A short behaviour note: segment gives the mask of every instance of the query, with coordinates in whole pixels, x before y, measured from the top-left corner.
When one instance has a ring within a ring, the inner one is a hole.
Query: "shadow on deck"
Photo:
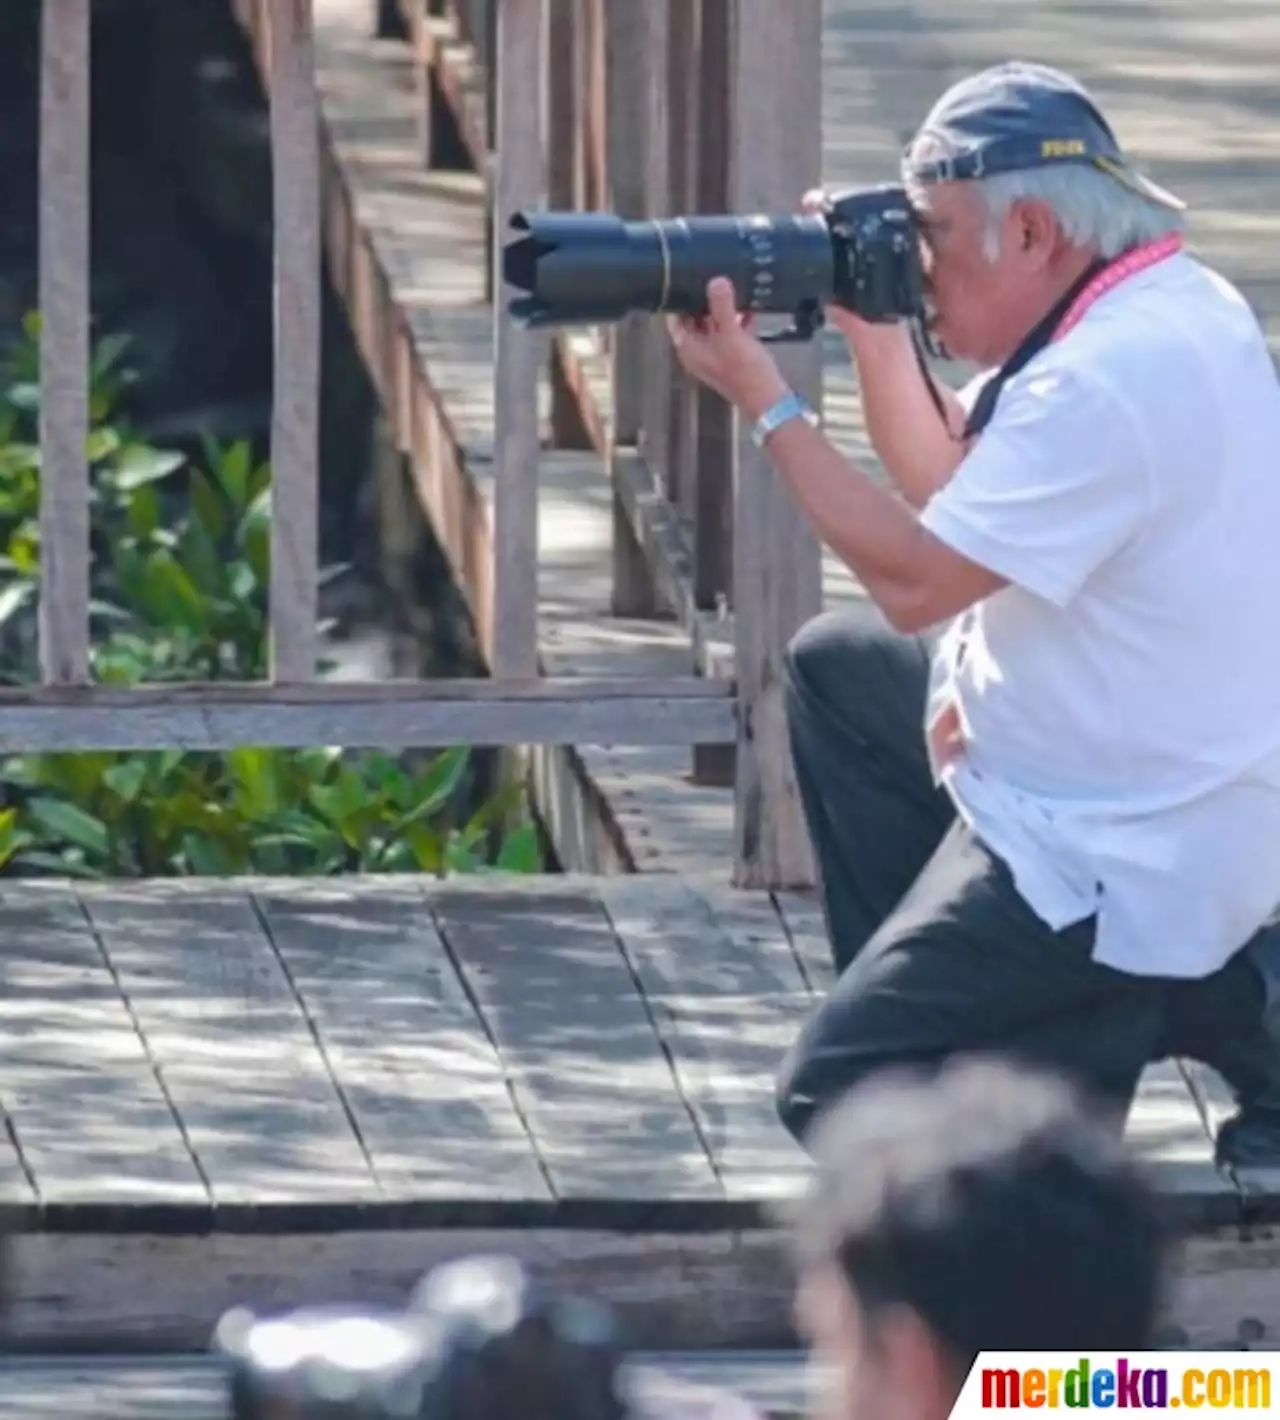
[[[807,897],[733,891],[712,880],[635,874],[601,878],[375,879],[0,885],[0,927],[6,944],[0,986],[0,1089],[9,1131],[0,1149],[0,1193],[17,1237],[8,1341],[19,1348],[81,1347],[92,1338],[129,1350],[204,1347],[219,1314],[239,1302],[261,1309],[332,1299],[396,1305],[431,1264],[476,1248],[514,1249],[546,1277],[613,1298],[642,1348],[784,1347],[790,1343],[791,1267],[770,1203],[796,1195],[807,1163],[775,1118],[772,1088],[778,1060],[831,975],[819,920]],[[1189,1239],[1170,1319],[1194,1340],[1231,1338],[1242,1320],[1280,1328],[1275,1245],[1256,1232],[1277,1211],[1266,1181],[1225,1177],[1211,1162],[1214,1082],[1171,1062],[1150,1069],[1128,1127]]]

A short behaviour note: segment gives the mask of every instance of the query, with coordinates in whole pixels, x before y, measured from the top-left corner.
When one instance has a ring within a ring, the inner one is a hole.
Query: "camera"
[[[608,213],[520,211],[509,223],[520,235],[503,249],[504,280],[522,294],[508,302],[509,315],[527,327],[612,323],[634,312],[705,315],[707,283],[717,276],[732,280],[740,310],[791,316],[791,327],[762,338],[772,341],[809,339],[822,327],[824,306],[837,303],[870,322],[925,321],[924,284],[917,221],[903,187],[885,185],[849,190],[829,197],[824,213],[809,215],[689,216],[630,222]]]
[[[625,1356],[612,1310],[592,1301],[552,1293],[537,1284],[514,1258],[474,1256],[438,1267],[423,1279],[404,1310],[375,1311],[329,1307],[301,1309],[279,1317],[259,1318],[242,1309],[230,1311],[219,1323],[213,1345],[226,1364],[229,1407],[233,1420],[518,1420],[623,1420],[629,1412],[622,1379]]]

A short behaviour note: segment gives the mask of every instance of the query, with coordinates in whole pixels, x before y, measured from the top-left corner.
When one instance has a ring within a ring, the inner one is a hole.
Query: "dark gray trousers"
[[[1273,1086],[1275,1052],[1262,1033],[1263,982],[1255,962],[1243,951],[1214,976],[1194,981],[1135,977],[1092,961],[1093,919],[1055,933],[1037,917],[1017,891],[1007,868],[955,815],[948,797],[933,785],[922,734],[931,641],[894,634],[870,602],[854,611],[824,614],[801,630],[789,650],[786,688],[790,729],[802,800],[819,867],[829,937],[839,977],[829,997],[810,1018],[785,1061],[778,1082],[778,1110],[788,1130],[800,1140],[814,1116],[856,1082],[887,1065],[936,1065],[957,1052],[1001,1053],[1063,1072],[1104,1107],[1125,1111],[1147,1063],[1176,1053],[1219,1065],[1240,1093],[1258,1095]]]

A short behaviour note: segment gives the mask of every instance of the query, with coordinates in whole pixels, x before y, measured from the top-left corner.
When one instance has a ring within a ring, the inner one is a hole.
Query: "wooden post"
[[[41,678],[46,685],[86,683],[89,671],[89,487],[86,448],[89,428],[90,136],[90,0],[45,0],[42,17],[39,176],[39,301],[41,314],[40,499],[41,575],[38,625]]]
[[[510,217],[519,209],[544,203],[545,185],[542,105],[545,58],[545,0],[499,0],[496,65],[503,79],[497,95],[494,205],[496,238],[492,248],[496,361],[495,376],[495,458],[494,615],[490,651],[491,667],[498,678],[519,679],[538,675],[538,466],[539,458],[538,377],[547,342],[541,334],[517,327],[508,317],[500,264]]]
[[[547,0],[549,11],[548,95],[548,204],[553,211],[576,210],[580,205],[582,164],[583,92],[578,54],[581,47],[582,5],[579,0]],[[556,448],[591,448],[590,438],[585,437],[577,401],[567,379],[555,342],[551,342],[549,377],[551,389],[551,443]]]
[[[671,6],[667,38],[668,139],[668,215],[693,214],[697,205],[697,152],[699,131],[698,78],[700,63],[701,23],[701,0],[681,0]],[[666,439],[663,454],[668,497],[682,516],[692,522],[696,497],[696,418],[699,386],[685,374],[666,342],[664,353],[668,382]]]
[[[580,80],[583,110],[583,126],[581,131],[583,168],[581,206],[586,210],[597,210],[606,205],[608,193],[605,30],[604,0],[581,0],[581,25],[578,58],[581,67]]]
[[[307,682],[314,677],[317,657],[318,559],[318,497],[321,261],[319,115],[315,81],[311,0],[274,0],[270,15],[271,98],[275,264],[274,368],[271,437],[272,483],[270,620],[272,675],[277,682]]]
[[[579,0],[547,0],[549,11],[548,93],[548,203],[554,210],[572,210],[578,205],[579,170],[579,132],[582,119],[576,57],[577,37],[580,26]]]
[[[650,89],[659,77],[650,72],[648,0],[607,0],[604,6],[609,209],[627,219],[647,215],[646,157],[648,145],[646,127]],[[645,394],[651,338],[649,317],[633,313],[614,328],[612,353],[613,427],[610,440],[612,453],[638,447],[645,413]],[[615,491],[613,502],[613,576],[612,609],[616,615],[643,617],[657,614],[657,595],[650,569],[633,533],[627,513]]]
[[[644,17],[641,53],[635,57],[645,72],[645,103],[637,115],[644,126],[644,215],[649,218],[665,218],[671,216],[672,174],[671,164],[672,120],[669,49],[673,0],[644,0],[638,8]],[[662,315],[646,318],[644,334],[644,376],[638,451],[652,470],[661,478],[669,496],[673,493],[669,443],[674,355]],[[675,0],[675,4],[687,4],[687,0]]]
[[[694,508],[694,597],[700,610],[715,610],[720,597],[730,597],[732,585],[734,432],[731,410],[716,394],[701,387],[697,397]],[[730,210],[730,129],[732,102],[730,75],[732,43],[732,0],[701,0],[701,28],[698,81],[697,210],[702,213],[723,213]]]
[[[731,593],[732,521],[734,434],[732,411],[718,394],[687,380],[676,403],[672,434],[672,467],[676,482],[676,502],[682,518],[693,527],[693,601],[700,610],[714,610]],[[722,214],[730,210],[729,173],[731,157],[728,132],[731,116],[729,84],[732,38],[730,0],[698,0],[689,12],[695,23],[695,41],[687,58],[688,128],[684,152],[688,205],[699,214]],[[735,781],[735,748],[732,744],[694,746],[691,773],[696,784],[732,788]]]
[[[776,888],[813,883],[812,852],[804,828],[789,748],[782,693],[782,659],[791,635],[822,606],[820,546],[796,509],[766,454],[756,449],[739,420],[734,566],[735,662],[740,721],[737,747],[734,880],[739,886]],[[804,191],[819,182],[821,156],[822,0],[735,0],[732,140],[735,146],[733,209],[741,214],[795,212]],[[779,349],[779,361],[792,387],[817,406],[821,391],[821,351],[817,341]]]

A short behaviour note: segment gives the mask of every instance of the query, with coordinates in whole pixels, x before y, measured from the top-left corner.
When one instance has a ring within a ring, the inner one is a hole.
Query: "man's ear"
[[[1059,237],[1059,223],[1049,204],[1040,201],[1028,200],[1017,205],[1017,240],[1020,250],[1042,262],[1047,262],[1056,249]]]

